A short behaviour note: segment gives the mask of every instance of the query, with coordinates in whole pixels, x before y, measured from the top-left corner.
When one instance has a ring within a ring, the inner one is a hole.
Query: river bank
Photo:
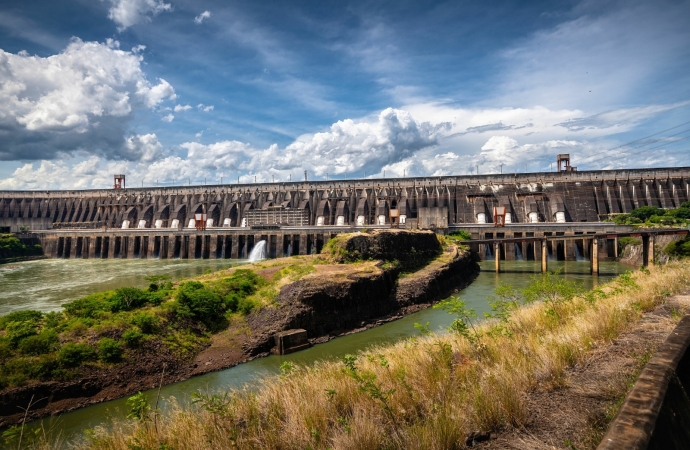
[[[170,412],[160,419],[158,432],[144,423],[116,422],[114,426],[100,429],[78,448],[123,449],[132,443],[153,448],[162,444],[182,449],[229,448],[233,446],[271,448],[298,447],[327,448],[359,448],[384,445],[394,448],[417,448],[414,443],[443,448],[463,447],[471,444],[474,438],[523,427],[530,415],[526,407],[528,394],[541,388],[553,393],[568,384],[568,369],[582,363],[593,352],[610,345],[673,294],[687,288],[690,271],[687,263],[623,276],[613,283],[599,287],[584,295],[559,304],[539,303],[511,312],[508,323],[490,322],[475,329],[478,334],[470,339],[456,333],[408,339],[395,345],[373,348],[346,361],[321,363],[314,367],[294,367],[281,377],[265,381],[254,391],[235,391],[215,409],[206,409],[204,404],[183,406],[173,403]]]
[[[29,414],[31,418],[67,411],[94,403],[116,398],[159,385],[162,379],[167,384],[212,371],[223,369],[269,353],[275,332],[297,327],[307,329],[311,343],[323,342],[335,337],[377,326],[423,308],[456,288],[467,284],[477,275],[478,267],[468,252],[459,251],[456,246],[448,245],[443,252],[417,270],[400,277],[404,264],[386,264],[383,260],[358,262],[354,264],[314,264],[315,257],[299,257],[300,264],[314,271],[301,278],[283,283],[276,294],[275,307],[262,308],[243,317],[234,316],[225,330],[211,336],[209,345],[192,359],[181,361],[177,355],[159,341],[146,342],[123,363],[114,366],[92,365],[85,368],[77,379],[64,382],[53,381],[34,383],[27,386],[7,389],[0,393],[0,409],[3,414],[1,424],[6,425],[22,420],[23,414],[14,412],[18,405],[28,404],[31,396],[41,400]],[[278,272],[294,270],[295,257],[259,263],[251,268],[259,276],[267,280],[275,280]],[[198,277],[201,282],[232,275],[237,269],[230,269],[221,273]],[[396,242],[407,235],[400,233],[387,247],[411,248]],[[418,233],[418,239],[436,242],[436,237],[431,233]],[[416,244],[421,258],[424,245],[421,241]],[[430,253],[437,253],[439,248],[437,243]],[[118,338],[117,333],[110,333],[114,339]]]

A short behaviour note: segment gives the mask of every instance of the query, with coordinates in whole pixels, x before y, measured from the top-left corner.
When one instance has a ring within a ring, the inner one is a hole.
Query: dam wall
[[[675,208],[690,198],[690,167],[679,168],[435,177],[219,185],[178,187],[60,191],[0,191],[0,232],[31,232],[39,239],[47,256],[59,258],[244,258],[258,241],[267,240],[268,257],[318,253],[329,238],[340,233],[395,226],[404,229],[435,229],[442,234],[463,228],[475,239],[550,237],[545,248],[551,259],[573,260],[590,258],[587,238],[578,241],[571,236],[630,231],[601,220],[644,206]],[[532,242],[500,243],[499,259],[541,259],[542,247]],[[601,260],[618,257],[616,237],[598,239],[597,252]],[[506,227],[493,227],[493,206],[505,206]],[[494,259],[496,248],[477,243],[472,249],[483,259]],[[196,223],[196,214],[206,214],[205,224]],[[552,238],[559,236],[572,237],[561,241]]]
[[[675,208],[690,198],[690,167],[681,168],[604,171],[556,172],[471,176],[433,177],[219,185],[178,187],[60,191],[0,191],[0,231],[59,229],[176,229],[195,228],[194,216],[198,213],[207,213],[207,227],[242,228],[265,224],[298,227],[356,226],[391,225],[391,210],[395,210],[400,228],[446,228],[458,225],[492,223],[493,206],[506,207],[508,223],[547,223],[598,222],[611,215],[627,213],[640,206]]]

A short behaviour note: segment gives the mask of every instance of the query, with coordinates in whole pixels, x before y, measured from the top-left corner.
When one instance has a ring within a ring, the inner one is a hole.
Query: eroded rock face
[[[344,242],[340,244],[344,252],[335,252],[334,261],[341,263],[354,259],[368,260],[369,259],[389,261],[398,260],[404,267],[417,265],[422,261],[427,261],[438,255],[442,249],[435,233],[429,231],[425,232],[416,232],[388,230],[369,234],[357,234],[350,237]]]
[[[470,252],[459,252],[455,248],[441,261],[435,260],[415,273],[399,278],[400,266],[386,264],[382,261],[368,270],[357,269],[353,266],[350,273],[327,276],[317,276],[307,277],[283,287],[277,299],[277,307],[266,308],[248,317],[250,329],[262,331],[254,334],[246,346],[247,351],[259,353],[269,351],[273,344],[272,335],[285,329],[298,328],[307,330],[310,339],[317,339],[326,336],[335,336],[376,323],[392,320],[443,298],[454,290],[463,288],[477,276],[479,268]],[[350,251],[356,250],[372,259],[406,260],[409,265],[418,261],[409,256],[409,249],[415,246],[415,254],[437,256],[441,251],[441,247],[434,233],[384,232],[369,235],[354,235],[342,246]]]

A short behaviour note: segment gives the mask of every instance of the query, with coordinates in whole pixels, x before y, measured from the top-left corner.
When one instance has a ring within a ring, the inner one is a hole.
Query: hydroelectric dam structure
[[[632,228],[604,221],[614,216],[644,206],[676,208],[690,199],[690,167],[673,168],[590,171],[567,171],[492,175],[362,179],[189,186],[125,188],[116,184],[116,189],[53,191],[0,191],[0,231],[21,233],[40,242],[46,256],[53,258],[246,258],[256,243],[265,240],[267,256],[274,257],[319,253],[327,240],[339,233],[381,228],[432,229],[443,234],[465,229],[478,243],[471,245],[481,258],[510,260],[519,259],[543,259],[545,251],[554,259],[564,260],[587,259],[594,250],[599,260],[617,257],[616,233],[630,233]],[[504,227],[494,227],[493,207],[505,207]],[[492,246],[491,239],[507,239],[504,243]],[[536,238],[548,238],[548,245],[539,245]]]

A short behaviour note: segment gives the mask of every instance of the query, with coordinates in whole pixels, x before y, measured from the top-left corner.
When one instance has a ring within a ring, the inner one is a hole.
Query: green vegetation
[[[618,238],[618,254],[621,255],[626,247],[630,245],[633,246],[642,244],[642,240],[639,238],[637,238],[626,236]]]
[[[471,234],[468,232],[464,230],[461,230],[448,234],[447,237],[454,241],[471,240]]]
[[[680,258],[685,257],[690,257],[690,236],[686,236],[684,239],[669,243],[664,250],[666,254],[672,257]]]
[[[0,234],[0,259],[6,259],[27,256],[42,255],[42,249],[40,245],[36,244],[32,246],[28,246],[24,244],[16,237],[12,234]]]
[[[535,390],[555,391],[567,385],[569,367],[585,362],[592,350],[605,347],[671,294],[685,290],[690,280],[690,263],[678,262],[624,275],[585,294],[578,287],[553,275],[536,276],[528,288],[520,291],[506,285],[499,286],[491,300],[491,319],[480,324],[473,322],[473,313],[456,297],[441,305],[457,317],[447,334],[429,333],[428,325],[415,325],[425,334],[344,357],[342,361],[324,361],[312,367],[281,365],[281,375],[265,381],[258,391],[248,390],[193,395],[192,405],[174,405],[169,413],[159,418],[159,428],[148,426],[145,420],[150,410],[143,398],[130,402],[132,419],[97,429],[75,448],[118,450],[137,448],[213,449],[218,448],[392,448],[466,448],[468,436],[479,431],[486,434],[513,428],[520,429],[530,420],[528,396]],[[615,403],[623,394],[617,387],[618,378],[614,376],[601,380],[592,379],[586,390],[605,393]],[[576,436],[569,445],[582,449],[596,446],[602,431]],[[641,365],[649,355],[641,355]],[[609,421],[615,412],[601,420]]]
[[[67,379],[77,376],[81,367],[86,365],[99,366],[118,363],[126,359],[133,352],[142,351],[147,342],[161,342],[182,359],[192,357],[208,343],[208,335],[227,325],[227,314],[248,314],[259,304],[250,297],[268,283],[250,269],[238,269],[229,275],[205,282],[191,281],[181,283],[176,288],[167,277],[146,277],[150,284],[147,290],[128,287],[94,294],[66,303],[62,312],[16,311],[0,318],[0,389],[24,384],[32,380]]]
[[[610,220],[619,225],[658,226],[687,226],[690,221],[690,202],[683,202],[678,209],[664,209],[656,207],[645,206],[634,209],[630,214],[620,214],[613,216]]]

